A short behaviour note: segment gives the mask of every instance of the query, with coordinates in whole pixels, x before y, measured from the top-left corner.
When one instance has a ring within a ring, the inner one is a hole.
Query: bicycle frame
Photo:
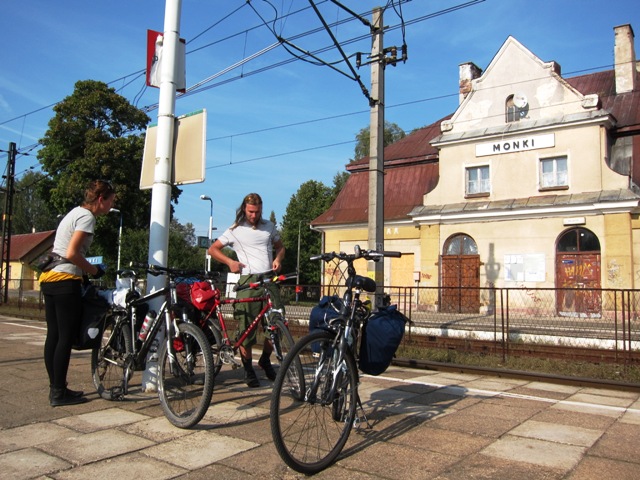
[[[220,290],[212,284],[213,289],[218,291],[218,295],[214,295],[214,304],[209,310],[204,319],[205,322],[210,322],[212,316],[218,320],[218,326],[213,322],[213,327],[220,331],[222,338],[222,343],[223,347],[230,348],[234,354],[239,350],[246,338],[254,332],[265,318],[267,319],[266,329],[272,331],[276,328],[270,323],[270,314],[275,311],[282,316],[285,326],[287,326],[283,310],[275,308],[269,290],[265,288],[265,293],[257,297],[253,297],[238,299],[232,298],[221,300],[219,294]],[[249,325],[239,334],[238,338],[232,341],[229,335],[227,325],[221,310],[221,305],[233,305],[253,302],[266,302],[261,310]],[[263,279],[258,282],[251,284],[249,288],[255,288],[261,286],[268,282]],[[279,275],[277,278],[280,281],[293,278],[294,274]],[[240,365],[233,358],[230,362],[226,361],[224,363],[231,363],[235,366]],[[279,349],[279,345],[274,345],[274,348]]]

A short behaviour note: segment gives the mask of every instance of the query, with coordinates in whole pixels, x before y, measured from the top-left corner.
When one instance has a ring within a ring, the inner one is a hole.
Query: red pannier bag
[[[209,282],[203,281],[192,283],[190,291],[191,297],[191,302],[197,309],[205,311],[209,310],[214,306],[216,298],[219,296],[219,290],[212,288]]]

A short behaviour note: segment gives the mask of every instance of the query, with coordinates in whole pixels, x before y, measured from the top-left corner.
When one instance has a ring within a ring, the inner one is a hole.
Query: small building
[[[481,289],[488,287],[557,288],[557,313],[599,315],[603,303],[597,295],[581,298],[572,293],[577,287],[588,290],[604,288],[631,289],[639,287],[640,253],[640,89],[632,26],[615,26],[614,69],[565,79],[557,62],[541,60],[513,37],[508,38],[484,71],[472,63],[460,64],[458,109],[450,116],[417,131],[385,149],[384,206],[384,249],[404,252],[402,258],[386,259],[385,285],[442,287],[438,311],[480,312],[488,306]],[[368,158],[347,166],[351,176],[331,207],[311,223],[324,234],[325,251],[353,251],[354,244],[367,245]]]
[[[9,281],[8,286],[10,290],[39,290],[39,285],[37,281],[38,273],[30,266],[34,261],[43,254],[50,252],[53,246],[56,230],[26,234],[11,235],[10,240],[10,266],[6,276]]]

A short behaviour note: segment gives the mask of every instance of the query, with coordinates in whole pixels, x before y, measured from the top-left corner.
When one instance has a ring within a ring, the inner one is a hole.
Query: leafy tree
[[[197,247],[194,224],[188,223],[182,226],[177,219],[172,219],[169,230],[169,239],[168,266],[172,268],[195,269],[204,269],[205,263],[205,254],[203,250]],[[148,229],[123,229],[121,253],[121,268],[128,266],[131,262],[136,263],[146,263],[148,258],[148,250],[149,234]]]
[[[325,185],[321,182],[311,180],[302,184],[298,190],[291,198],[282,221],[282,236],[286,251],[283,268],[285,272],[295,271],[299,259],[299,275],[301,284],[320,284],[320,273],[318,263],[309,261],[309,257],[320,252],[321,244],[321,236],[319,232],[314,231],[309,228],[309,223],[327,209],[335,198],[334,189]],[[300,255],[298,260],[298,238],[300,246]]]
[[[12,226],[12,234],[25,234],[33,232],[39,232],[56,229],[57,225],[56,214],[50,211],[48,203],[39,195],[38,184],[46,178],[41,172],[29,171],[20,179],[15,182],[14,188]],[[2,205],[4,205],[4,198],[2,198]]]
[[[143,111],[135,107],[103,82],[87,80],[75,83],[74,92],[54,107],[55,115],[49,122],[49,128],[40,142],[44,147],[37,153],[43,170],[49,178],[38,184],[41,197],[47,199],[51,211],[56,215],[65,213],[82,202],[82,194],[88,182],[94,179],[109,179],[118,193],[115,207],[123,212],[123,228],[128,230],[145,229],[147,234],[150,215],[150,190],[139,190],[139,183],[144,144],[144,131],[150,119]],[[107,256],[115,266],[117,251],[117,230],[120,222],[116,214],[98,218],[95,240],[90,254]],[[172,192],[173,200],[177,201],[180,190],[174,187]]]
[[[359,131],[356,137],[357,142],[355,148],[353,161],[359,160],[368,156],[369,156],[370,146],[370,127],[365,127]],[[385,147],[405,137],[406,133],[396,124],[385,121],[383,139],[383,146]]]

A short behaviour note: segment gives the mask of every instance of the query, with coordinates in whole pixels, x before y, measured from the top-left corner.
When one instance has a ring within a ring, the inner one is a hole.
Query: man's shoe
[[[276,380],[276,372],[271,363],[268,357],[264,355],[260,357],[258,364],[264,371],[268,379],[272,381]]]
[[[260,383],[254,370],[252,367],[249,371],[249,369],[245,369],[245,374],[244,378],[246,383],[248,387],[252,388],[256,388],[260,386]]]
[[[252,364],[252,360],[245,358],[241,356],[242,363],[245,371],[244,379],[248,387],[252,388],[256,388],[260,386],[260,383],[254,370]]]

